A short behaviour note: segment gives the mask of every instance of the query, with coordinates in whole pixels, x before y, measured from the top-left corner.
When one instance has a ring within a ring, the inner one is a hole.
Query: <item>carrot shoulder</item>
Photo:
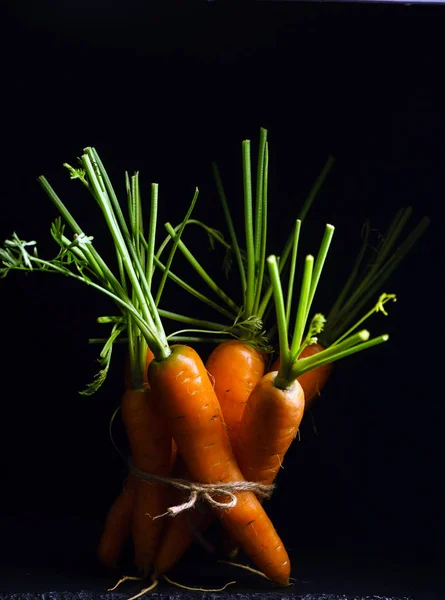
[[[299,377],[298,380],[303,389],[305,398],[305,410],[307,410],[311,407],[313,402],[321,393],[329,379],[333,369],[333,363],[328,363],[312,370]],[[324,350],[324,347],[318,343],[307,345],[300,354],[300,358],[306,358],[315,355]],[[272,365],[270,372],[279,371],[280,367],[280,357],[278,357]]]
[[[193,479],[198,482],[217,484],[244,480],[233,454],[223,420],[218,400],[203,363],[198,354],[191,348],[184,346],[174,346],[170,356],[160,361],[154,360],[149,367],[149,378],[153,389],[160,397],[162,407],[170,430],[178,446],[180,452]],[[263,573],[278,584],[288,585],[290,570],[290,561],[287,553],[271,522],[254,493],[250,492],[237,492],[237,505],[231,509],[212,508],[226,528]]]

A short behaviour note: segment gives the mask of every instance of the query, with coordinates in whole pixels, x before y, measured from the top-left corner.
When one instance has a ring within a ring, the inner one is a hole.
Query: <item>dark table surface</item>
[[[190,597],[256,599],[300,598],[307,600],[329,600],[388,599],[411,598],[415,600],[438,600],[445,597],[440,590],[441,581],[438,565],[398,563],[386,557],[372,558],[363,554],[354,556],[343,553],[318,555],[310,551],[304,556],[292,556],[294,584],[286,589],[279,588],[253,574],[228,565],[218,563],[197,545],[171,574],[172,579],[188,586],[209,589],[222,587],[230,581],[237,581],[222,592],[190,592],[179,589],[164,581],[149,596],[155,599],[166,598],[186,598]],[[95,541],[100,524],[82,517],[69,517],[27,522],[12,516],[2,516],[0,520],[0,528],[2,540],[0,555],[0,600],[96,600],[127,599],[149,585],[145,582],[135,581],[126,582],[115,592],[106,591],[124,574],[135,574],[124,566],[119,571],[113,572],[100,568],[94,556]],[[248,564],[244,557],[240,556],[239,561]]]

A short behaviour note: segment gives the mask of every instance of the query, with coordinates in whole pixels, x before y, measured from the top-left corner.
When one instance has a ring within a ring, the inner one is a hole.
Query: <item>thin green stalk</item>
[[[383,237],[381,245],[378,251],[377,259],[371,268],[371,272],[376,271],[386,258],[395,244],[401,233],[412,213],[412,208],[409,207],[405,209],[401,209],[396,216],[387,233]]]
[[[323,237],[319,251],[315,262],[313,274],[311,282],[311,286],[306,309],[306,321],[309,314],[323,268],[329,249],[335,229],[333,225],[327,224],[325,229],[325,233]]]
[[[335,161],[334,157],[330,155],[320,174],[317,178],[307,197],[299,214],[298,217],[300,221],[303,221],[307,214],[314,200],[326,179]]]
[[[215,331],[232,329],[235,327],[232,325],[228,326],[223,324],[205,320],[198,319],[190,317],[180,314],[174,313],[170,311],[159,309],[159,312],[162,317],[176,322],[180,322],[186,324],[198,327],[202,329],[211,329]]]
[[[195,289],[180,278],[171,271],[170,271],[168,275],[174,282],[182,287],[186,291],[221,314],[227,317],[231,321],[233,322],[237,315],[236,313],[232,313],[225,309],[215,302],[206,297],[205,295]],[[164,264],[159,261],[155,256],[154,259],[154,264],[163,271],[166,268]]]
[[[169,340],[172,335],[177,335],[187,333],[213,334],[216,332],[212,329],[208,330],[203,329],[187,328],[183,328],[185,329],[178,330],[174,332],[170,335],[168,336]],[[223,330],[218,332],[221,336],[231,336],[233,337],[230,331],[226,331]]]
[[[154,263],[153,265],[155,251],[156,231],[157,226],[158,204],[158,186],[152,183],[151,188],[150,213],[148,237],[146,241],[147,247],[146,278],[148,287],[151,289],[153,273],[154,271]]]
[[[295,224],[293,239],[293,243],[291,261],[289,274],[288,289],[286,307],[286,319],[287,327],[289,328],[292,305],[293,292],[298,248],[299,238],[301,226],[301,220],[298,219]]]
[[[204,223],[195,219],[188,219],[185,223],[185,225],[195,225],[202,228],[209,236],[209,238],[212,238],[222,245],[227,249],[231,249],[231,245],[227,242],[225,240],[221,233],[208,226]],[[160,246],[156,254],[157,258],[161,259],[160,258],[167,245],[173,240],[169,234],[164,240]],[[174,231],[177,232],[181,229],[182,223],[174,227]]]
[[[265,271],[267,244],[267,222],[268,200],[268,146],[266,142],[264,149],[264,159],[262,167],[263,174],[261,212],[262,217],[260,227],[257,231],[256,243],[259,245],[259,255],[257,263],[258,264],[257,269],[258,271],[253,310],[253,314],[257,314],[263,289],[264,271]]]
[[[81,158],[93,187],[92,191],[103,213],[116,244],[122,256],[124,265],[132,285],[137,293],[141,309],[145,319],[157,330],[165,352],[169,352],[169,348],[165,338],[165,334],[152,296],[145,277],[144,270],[140,262],[129,232],[122,210],[107,173],[95,149],[88,146],[84,151],[85,153]]]
[[[122,209],[107,172],[95,148],[91,147],[84,148],[84,155],[88,156],[91,162],[103,183],[102,189],[107,192],[113,212],[119,224],[120,229],[123,235],[126,239],[130,239],[130,235],[126,221],[122,211]]]
[[[318,193],[325,181],[335,161],[334,156],[329,156],[325,165],[310,191],[300,212],[298,217],[299,221],[303,221]],[[282,272],[287,262],[293,246],[293,229],[287,240],[281,256],[280,265],[280,273]],[[260,318],[263,318],[267,310],[272,294],[272,288],[270,285],[263,296],[257,313]]]
[[[156,340],[156,331],[154,330],[147,324],[136,310],[129,299],[124,300],[108,289],[90,280],[86,280],[80,275],[74,273],[53,263],[44,260],[34,256],[30,256],[29,259],[33,262],[44,267],[40,270],[50,273],[58,273],[75,279],[81,281],[87,285],[102,292],[109,297],[126,311],[128,311],[135,319],[138,323],[138,326],[143,334],[150,343],[154,340]],[[28,267],[9,267],[18,270],[29,271]]]
[[[78,236],[83,236],[85,235],[83,231],[54,190],[44,176],[39,176],[38,181],[59,212],[75,234]],[[102,271],[97,262],[94,252],[94,249],[91,253],[87,247],[85,250],[85,255],[88,255],[88,260],[94,272],[100,277]]]
[[[100,281],[114,291],[120,297],[124,299],[127,295],[117,279],[92,244],[86,244],[82,248],[85,258],[92,269]],[[84,233],[62,201],[44,177],[42,176],[37,179],[62,216],[78,238],[86,237]]]
[[[287,241],[284,249],[282,254],[278,258],[278,263],[280,274],[281,274],[287,262],[292,249],[293,243],[293,238],[294,228]],[[273,294],[272,284],[270,284],[263,295],[260,304],[257,314],[259,318],[263,319]]]
[[[252,192],[251,171],[250,144],[250,140],[243,140],[242,145],[243,175],[244,203],[244,209],[245,231],[246,243],[247,265],[247,283],[244,308],[245,314],[249,315],[253,314],[254,293],[255,285],[255,254],[252,207]]]
[[[378,272],[374,273],[372,277],[366,276],[348,300],[338,312],[334,323],[326,328],[326,334],[323,335],[324,341],[331,341],[336,339],[345,328],[357,315],[370,300],[375,296],[382,286],[394,271],[429,225],[430,219],[425,216],[421,221],[406,239],[380,269]]]
[[[158,289],[155,301],[157,307],[160,301],[171,265],[177,248],[179,243],[187,221],[189,219],[197,200],[199,192],[198,188],[196,188],[193,198],[186,215],[180,227],[178,232],[174,232],[176,237],[173,241],[173,245],[170,252],[166,265],[166,270],[164,270],[161,279]]]
[[[98,168],[93,166],[89,154],[83,154],[82,160],[89,179],[92,185],[95,198],[98,202],[106,221],[116,246],[120,253],[134,292],[137,296],[140,307],[145,320],[150,323],[153,329],[157,330],[159,325],[156,321],[155,311],[150,311],[148,303],[151,295],[148,289],[145,278],[134,247],[127,228],[122,233],[113,210],[113,207],[102,179],[102,175]],[[163,337],[162,327],[159,333]],[[141,287],[145,287],[145,295]],[[127,239],[127,244],[124,238],[124,234]],[[139,273],[139,279],[136,273],[137,270]],[[165,345],[168,346],[165,339]]]
[[[221,337],[214,337],[206,338],[191,336],[171,335],[173,336],[168,336],[169,342],[182,343],[186,343],[190,344],[197,343],[205,343],[215,345],[222,343],[227,341],[227,338]]]
[[[144,271],[146,270],[145,259],[145,250],[144,245],[142,242],[144,239],[143,214],[139,180],[139,174],[140,173],[136,172],[132,179],[133,179],[134,192],[136,209],[136,224],[137,228],[134,233],[135,239],[135,246],[140,262],[141,266]]]
[[[178,248],[197,273],[214,293],[222,300],[223,300],[228,307],[237,314],[240,312],[240,309],[225,293],[208,274],[195,257],[187,248],[182,240],[180,240],[170,223],[166,223],[165,228],[175,242],[177,241]]]
[[[115,242],[122,255],[123,261],[133,289],[137,295],[139,305],[145,320],[158,332],[159,343],[162,347],[162,351],[167,357],[170,351],[156,305],[147,282],[143,268],[140,262],[119,204],[110,182],[109,184],[112,194],[111,202],[107,191],[107,187],[104,183],[103,172],[105,172],[106,179],[109,183],[108,177],[94,149],[88,148],[82,158],[83,163],[93,187],[94,194],[101,208]],[[90,159],[90,153],[93,157],[93,163]],[[117,221],[122,224],[120,228]]]
[[[295,378],[299,378],[306,373],[324,365],[334,362],[375,346],[388,341],[389,336],[385,334],[367,341],[360,343],[341,351],[339,347],[335,346],[339,351],[330,355],[324,354],[325,351],[319,353],[313,356],[299,359],[295,364],[295,368],[293,374]],[[369,333],[367,332],[369,338]]]
[[[278,263],[276,257],[272,255],[267,258],[267,263],[273,291],[276,313],[276,319],[279,336],[279,350],[282,364],[284,369],[289,365],[290,359],[290,352],[288,342],[288,330],[285,311],[283,292],[279,272]]]
[[[362,232],[363,240],[362,245],[355,261],[351,272],[346,282],[330,311],[327,318],[327,322],[329,323],[334,321],[338,312],[343,304],[352,286],[356,279],[362,262],[367,249],[370,230],[370,225],[369,220],[366,220],[364,224]]]
[[[230,213],[226,196],[217,165],[212,162],[212,168],[216,183],[217,189],[220,199],[230,236],[231,242],[231,246],[235,255],[241,280],[241,286],[244,298],[246,294],[247,280],[241,253],[232,219]]]
[[[255,222],[254,236],[255,252],[255,263],[260,266],[261,262],[262,248],[262,240],[264,225],[263,221],[264,217],[263,211],[264,211],[263,189],[265,169],[266,157],[267,130],[261,127],[258,153],[257,176],[256,183]]]
[[[176,335],[172,334],[168,336],[168,342],[187,343],[199,343],[218,344],[227,341],[227,337],[210,337],[188,336]],[[102,344],[108,340],[108,338],[89,338],[88,343],[91,344]],[[114,343],[121,344],[128,344],[130,339],[126,338],[121,338],[117,339]]]
[[[84,163],[93,187],[92,192],[100,206],[104,208],[104,216],[108,215],[108,221],[114,239],[121,254],[128,275],[132,284],[138,293],[138,298],[143,310],[143,319],[152,331],[151,339],[162,356],[167,357],[170,351],[158,314],[154,312],[154,320],[148,308],[137,278],[132,267],[132,263],[121,234],[115,220],[111,205],[107,203],[108,196],[103,185],[99,182],[88,155],[83,155]],[[128,298],[118,280],[91,244],[83,248],[92,267],[99,273],[106,278],[108,286],[115,291],[115,295],[122,304],[122,298]],[[44,177],[40,177],[39,182],[75,233],[84,235],[77,223]],[[142,320],[137,311],[133,308],[137,318]],[[148,300],[152,299],[148,289]],[[141,277],[141,281],[146,284],[145,278]],[[140,266],[135,259],[136,267]],[[152,333],[157,332],[157,336]],[[130,243],[130,248],[133,249]]]
[[[342,340],[346,338],[355,330],[365,321],[371,316],[375,313],[380,312],[387,316],[388,314],[384,307],[387,302],[391,301],[396,302],[396,294],[387,294],[385,293],[380,296],[376,305],[362,317],[351,327],[336,340],[330,345],[330,347],[338,345]]]
[[[303,276],[300,295],[295,322],[294,332],[290,352],[290,358],[292,362],[296,360],[303,336],[304,331],[306,326],[308,310],[307,310],[309,302],[312,284],[314,260],[313,256],[308,255],[305,260]]]

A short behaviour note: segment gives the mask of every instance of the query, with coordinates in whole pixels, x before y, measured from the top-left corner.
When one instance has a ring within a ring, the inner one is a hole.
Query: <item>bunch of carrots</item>
[[[38,180],[60,214],[51,227],[51,234],[60,249],[52,260],[40,259],[35,241],[24,242],[15,233],[0,250],[3,276],[11,270],[39,270],[53,272],[76,279],[105,294],[117,308],[119,314],[98,319],[113,326],[100,354],[101,370],[82,394],[96,393],[109,371],[114,342],[128,344],[124,393],[113,418],[120,412],[129,441],[129,473],[121,492],[109,509],[98,548],[99,559],[110,568],[118,565],[125,543],[131,538],[134,550],[134,563],[143,578],[151,578],[151,589],[173,568],[196,538],[201,539],[214,520],[220,521],[222,545],[230,557],[241,548],[260,572],[278,585],[289,585],[291,566],[289,556],[264,507],[262,499],[270,493],[285,456],[297,434],[304,414],[326,385],[335,361],[385,342],[388,335],[373,337],[360,325],[375,313],[387,314],[384,306],[396,297],[380,289],[428,225],[425,217],[402,242],[398,243],[411,209],[401,209],[369,258],[369,224],[365,225],[362,245],[350,275],[326,317],[312,309],[335,229],[327,224],[317,252],[298,261],[300,232],[310,207],[334,162],[330,156],[295,221],[280,256],[270,253],[267,242],[268,160],[267,130],[261,129],[257,157],[256,179],[253,183],[250,141],[242,142],[244,217],[244,245],[239,244],[239,224],[232,221],[229,204],[218,168],[213,166],[217,190],[227,225],[228,237],[191,216],[199,194],[196,189],[188,211],[178,226],[165,223],[166,239],[157,247],[158,185],[152,183],[148,219],[143,211],[138,173],[126,177],[126,207],[120,202],[95,148],[86,148],[77,167],[64,164],[73,179],[77,179],[91,193],[107,224],[117,256],[113,271],[96,248],[95,239],[86,233],[44,177]],[[190,226],[204,230],[214,244],[220,244],[235,262],[239,278],[237,301],[222,289],[184,242]],[[212,309],[219,316],[217,321],[203,320],[162,308],[163,292],[167,281]],[[172,266],[178,251],[199,276],[209,292],[196,289],[173,271]],[[203,340],[215,346],[204,362],[196,348]],[[165,323],[180,323],[180,329],[168,333]],[[65,235],[66,226],[73,234]]]

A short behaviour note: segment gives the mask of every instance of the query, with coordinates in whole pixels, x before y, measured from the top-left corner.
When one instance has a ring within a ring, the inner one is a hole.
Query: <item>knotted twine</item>
[[[269,485],[246,481],[239,481],[216,484],[206,484],[194,482],[179,478],[172,478],[164,477],[145,472],[137,468],[129,461],[130,472],[144,481],[161,483],[171,485],[176,488],[189,492],[189,497],[184,503],[167,508],[167,512],[158,517],[168,514],[173,517],[182,512],[190,509],[194,507],[198,500],[203,500],[213,507],[221,509],[229,509],[235,507],[237,503],[237,499],[236,492],[249,491],[253,492],[260,498],[265,499],[270,497],[275,487],[273,484]],[[225,496],[230,499],[225,502],[217,501],[212,494]]]

